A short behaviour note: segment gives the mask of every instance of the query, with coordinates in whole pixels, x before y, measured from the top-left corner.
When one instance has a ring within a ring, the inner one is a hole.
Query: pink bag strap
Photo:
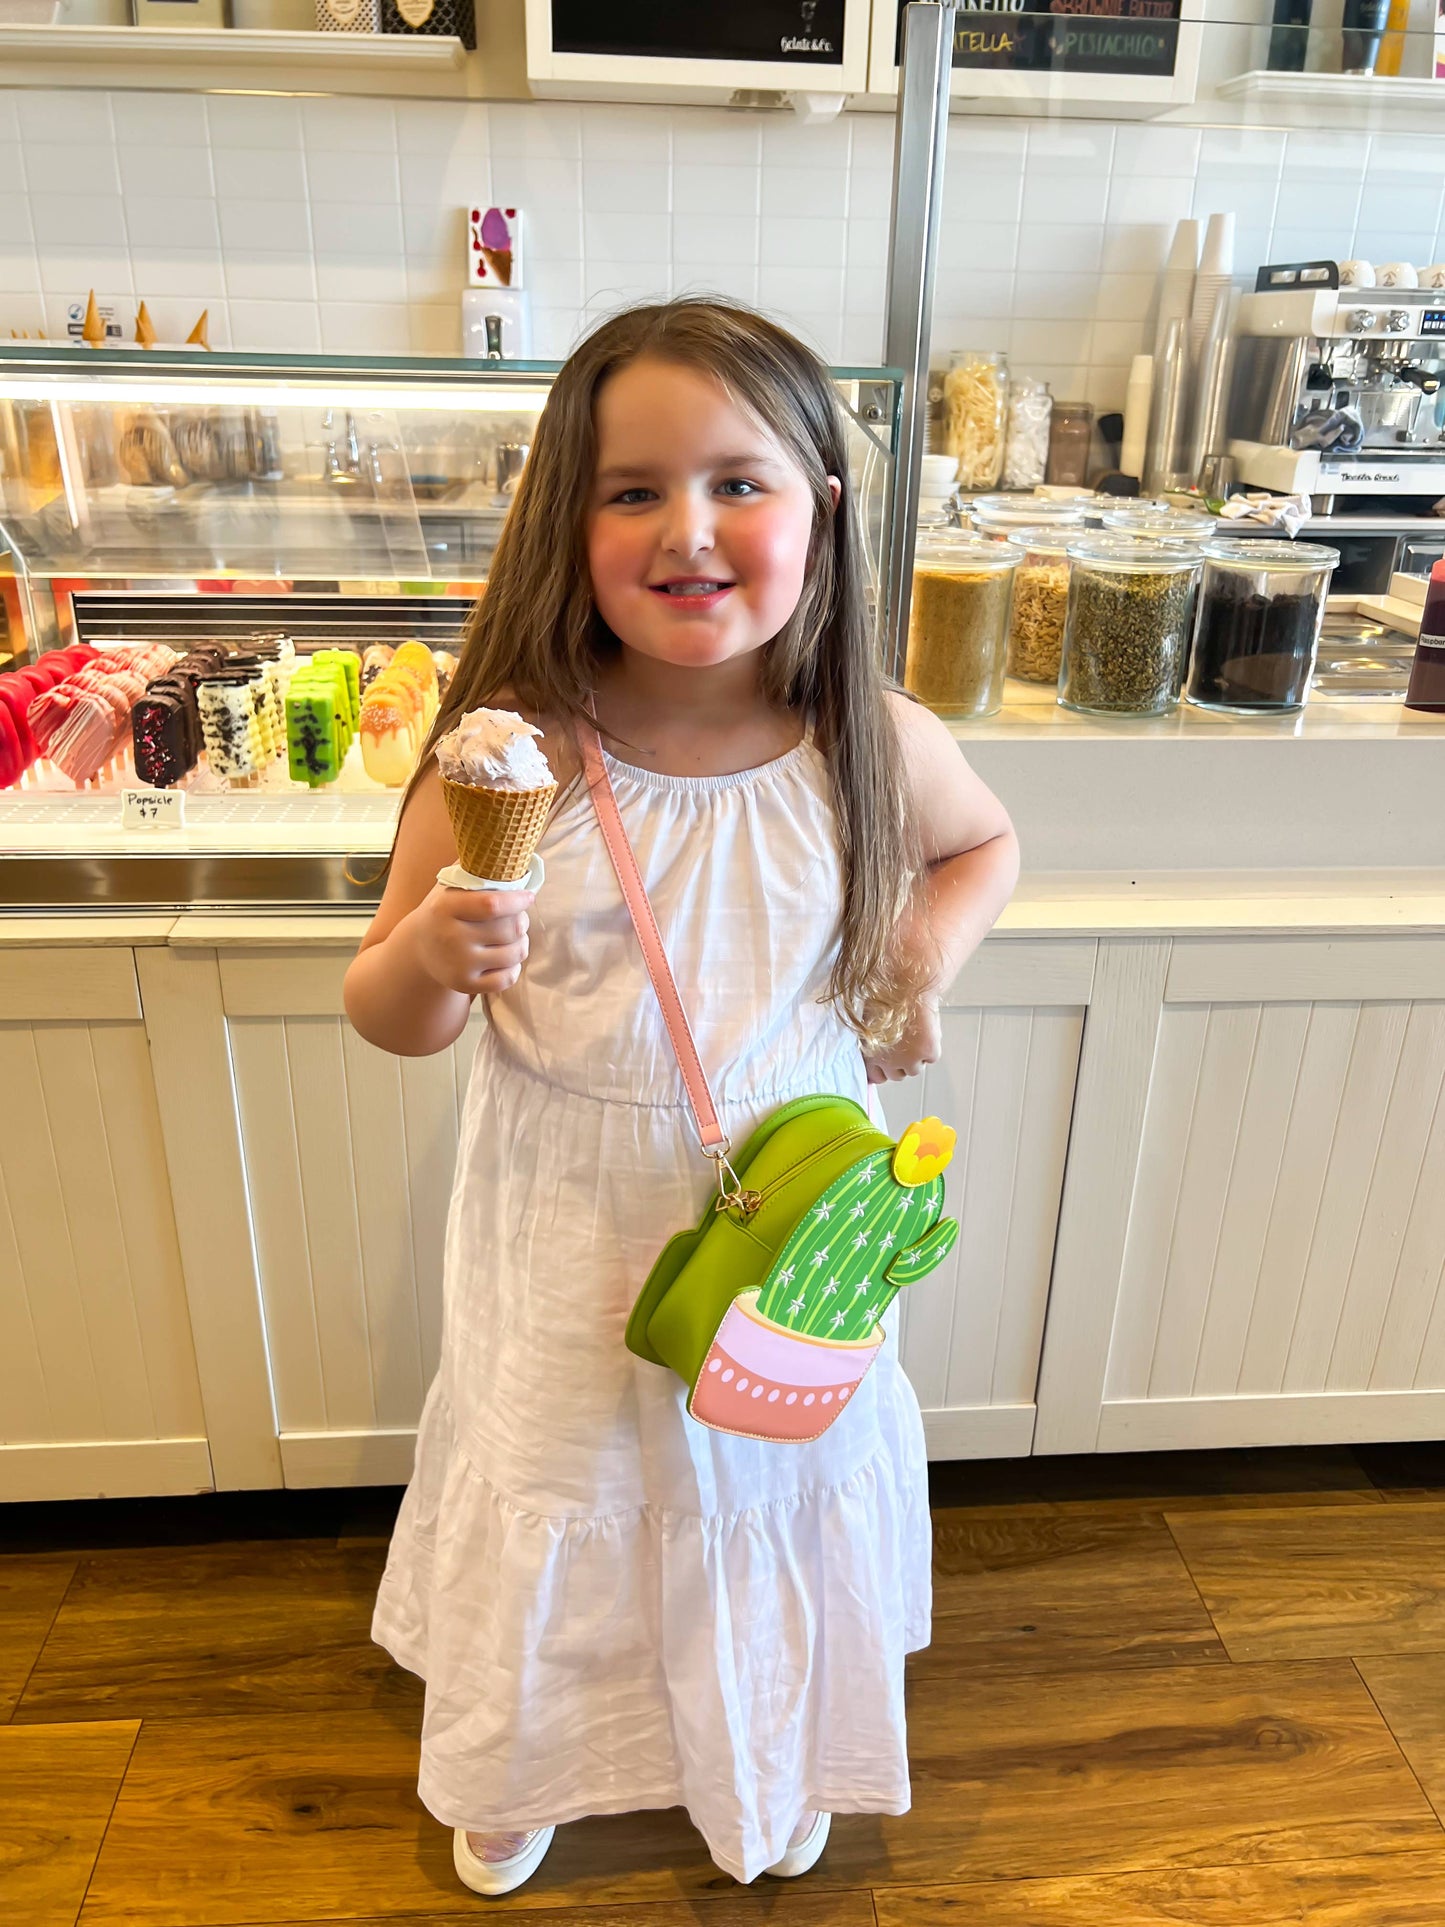
[[[729,1144],[717,1117],[715,1106],[626,830],[622,821],[596,730],[586,721],[578,720],[578,735],[587,781],[605,844],[635,928],[696,1120],[704,1152],[719,1162],[719,1186]]]

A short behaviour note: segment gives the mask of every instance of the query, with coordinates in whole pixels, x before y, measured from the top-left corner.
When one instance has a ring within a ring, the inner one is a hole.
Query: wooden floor
[[[512,1897],[488,1902],[454,1881],[449,1834],[423,1811],[414,1792],[422,1689],[368,1641],[369,1615],[398,1494],[393,1490],[0,1509],[0,1924],[15,1927],[241,1927],[241,1923],[398,1922],[430,1927],[489,1912],[596,1927],[1215,1927],[1441,1927],[1445,1908],[1445,1446],[1434,1445],[935,1465],[935,1639],[910,1662],[909,1725],[914,1807],[905,1817],[838,1816],[823,1861],[804,1879],[739,1886],[715,1866],[681,1809],[565,1825],[537,1877]]]

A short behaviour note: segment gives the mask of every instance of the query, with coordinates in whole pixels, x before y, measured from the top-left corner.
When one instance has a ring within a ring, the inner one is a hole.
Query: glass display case
[[[480,591],[557,363],[325,358],[119,350],[13,343],[0,353],[0,888],[0,904],[341,904],[375,897],[400,795],[452,669],[464,619]],[[903,377],[886,369],[837,369],[834,376],[850,425],[852,479],[860,505],[875,609],[888,574]]]

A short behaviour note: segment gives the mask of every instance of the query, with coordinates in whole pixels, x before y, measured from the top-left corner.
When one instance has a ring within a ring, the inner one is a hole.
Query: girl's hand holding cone
[[[468,996],[495,995],[516,985],[529,952],[529,912],[535,900],[533,893],[519,889],[491,891],[460,890],[437,885],[405,920],[410,928],[413,951],[423,971],[441,987]]]

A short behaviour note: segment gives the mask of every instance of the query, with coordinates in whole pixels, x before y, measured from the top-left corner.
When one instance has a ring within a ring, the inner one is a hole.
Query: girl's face
[[[626,647],[675,666],[709,667],[762,648],[780,632],[796,607],[804,585],[815,515],[812,492],[800,466],[775,437],[734,402],[718,380],[692,368],[656,359],[638,359],[607,379],[595,402],[598,461],[588,519],[587,545],[593,595],[602,619]],[[828,478],[835,504],[841,484]]]

